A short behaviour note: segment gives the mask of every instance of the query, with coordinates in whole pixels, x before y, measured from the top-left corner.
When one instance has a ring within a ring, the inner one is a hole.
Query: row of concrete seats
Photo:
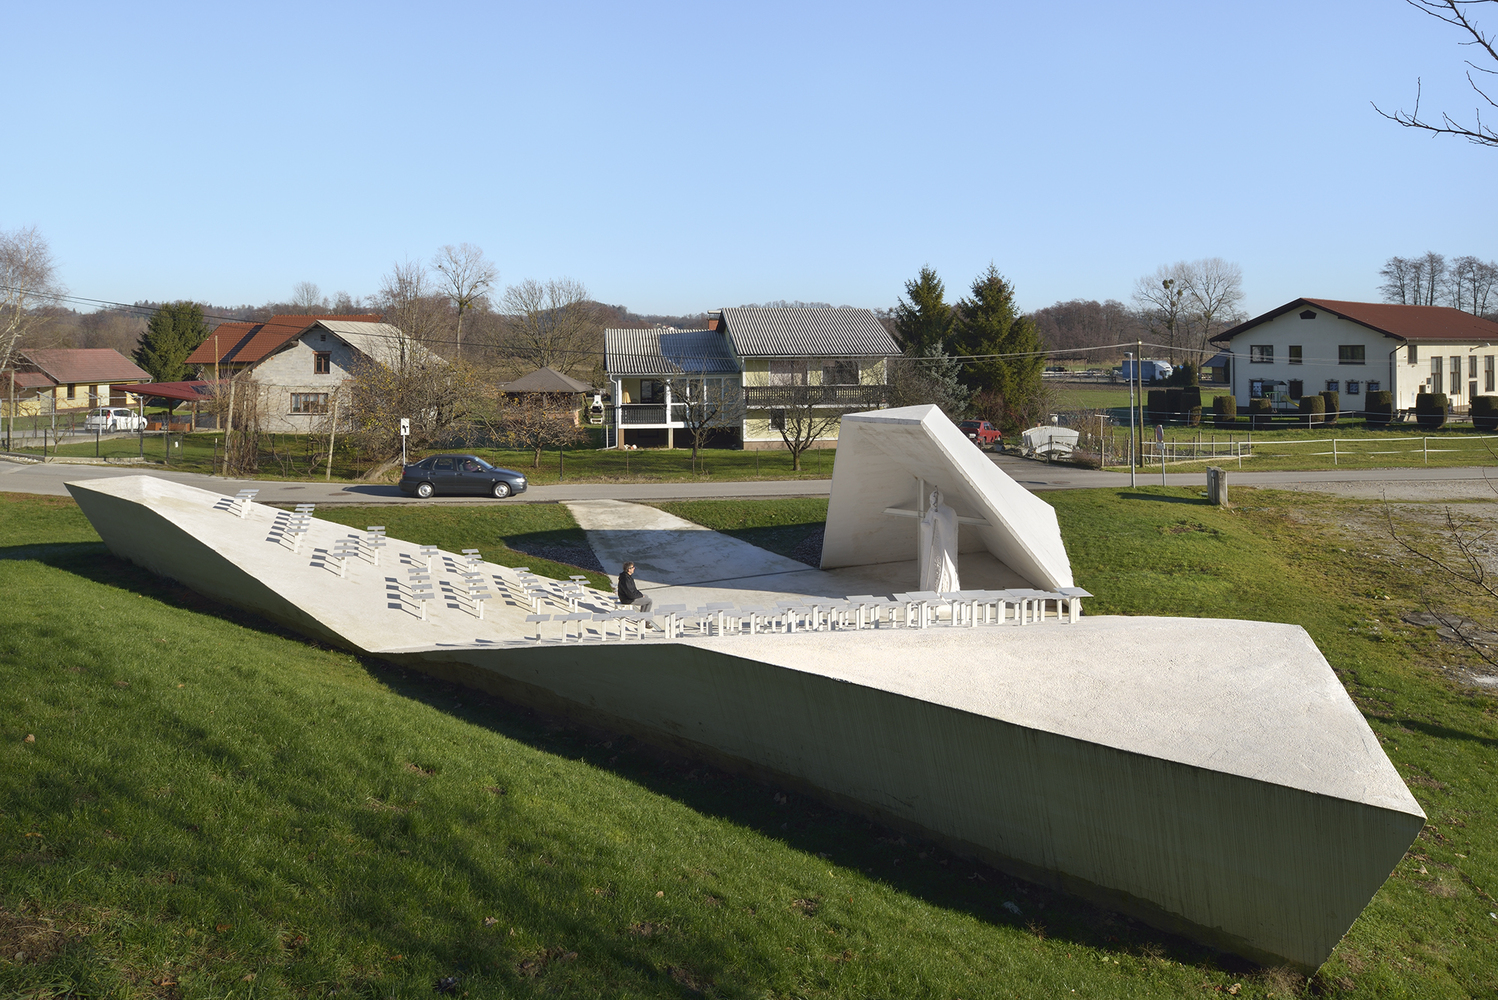
[[[616,622],[620,641],[627,639],[632,626],[639,640],[654,633],[665,639],[690,635],[747,635],[872,628],[929,628],[944,623],[948,628],[1003,624],[1026,625],[1055,621],[1075,622],[1081,613],[1080,599],[1092,596],[1080,587],[1049,590],[962,591],[952,593],[912,592],[883,597],[870,595],[780,602],[767,607],[739,607],[731,602],[712,602],[694,609],[686,605],[655,606],[649,615],[629,608],[598,612],[576,611],[560,614],[533,613],[525,620],[537,626],[535,640],[543,640],[542,623],[562,623],[561,641],[571,641],[575,629],[579,642],[588,637],[587,623],[599,623],[598,638],[607,640]]]

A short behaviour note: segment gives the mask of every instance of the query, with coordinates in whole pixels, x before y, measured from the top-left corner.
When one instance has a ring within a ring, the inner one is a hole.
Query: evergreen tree
[[[180,301],[160,306],[153,314],[133,356],[134,361],[158,382],[184,381],[193,374],[186,362],[187,356],[206,339],[210,332],[199,304]]]
[[[896,328],[907,356],[920,356],[933,349],[939,350],[951,337],[954,319],[951,307],[944,302],[944,285],[932,268],[923,265],[917,278],[906,283],[905,287],[909,302],[901,298],[894,311]]]
[[[955,353],[960,356],[1012,355],[973,361],[967,364],[964,381],[976,392],[1003,400],[1005,430],[1014,430],[1028,417],[1031,402],[1042,394],[1043,346],[1034,322],[1016,311],[1013,286],[991,264],[986,272],[973,282],[970,298],[958,303],[955,330]]]

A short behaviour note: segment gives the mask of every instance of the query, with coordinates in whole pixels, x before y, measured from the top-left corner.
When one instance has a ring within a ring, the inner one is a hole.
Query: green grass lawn
[[[1174,445],[1172,468],[1189,469],[1215,464],[1238,468],[1238,452],[1243,452],[1243,471],[1270,471],[1345,468],[1458,467],[1494,464],[1498,459],[1498,436],[1478,433],[1469,426],[1456,426],[1423,432],[1413,424],[1397,425],[1388,429],[1369,429],[1360,421],[1344,422],[1334,427],[1298,428],[1287,427],[1250,431],[1246,420],[1238,429],[1167,427],[1164,433],[1167,442]],[[1113,455],[1121,454],[1127,459],[1128,427],[1110,429],[1109,446],[1110,469],[1128,469],[1113,463]],[[1146,442],[1153,448],[1154,428],[1145,430]],[[1148,464],[1159,469],[1152,452]]]
[[[0,995],[40,997],[421,997],[448,975],[467,996],[818,997],[1175,997],[1238,990],[1236,996],[1296,995],[1307,986],[1278,971],[1255,969],[838,813],[605,734],[588,733],[437,682],[312,644],[110,559],[71,500],[0,496],[0,844]],[[1096,593],[1090,612],[1213,614],[1301,622],[1318,639],[1432,821],[1313,984],[1318,995],[1460,997],[1498,992],[1497,841],[1490,821],[1498,732],[1493,697],[1454,686],[1432,667],[1461,659],[1429,630],[1401,622],[1418,604],[1412,575],[1339,536],[1348,502],[1242,490],[1236,511],[1205,507],[1190,490],[1052,493],[1080,584]],[[475,540],[494,559],[506,541],[575,531],[568,519],[544,508],[437,508],[377,512],[392,534],[447,545]],[[815,524],[816,501],[669,505],[674,512],[741,533]],[[362,527],[368,519],[344,508],[337,519]]]

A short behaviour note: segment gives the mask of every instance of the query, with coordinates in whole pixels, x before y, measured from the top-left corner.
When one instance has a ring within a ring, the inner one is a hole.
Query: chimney
[[[721,311],[708,312],[707,325],[708,331],[717,331],[721,320]]]

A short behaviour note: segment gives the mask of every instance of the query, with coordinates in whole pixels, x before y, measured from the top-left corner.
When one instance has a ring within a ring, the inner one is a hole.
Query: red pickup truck
[[[997,450],[1002,449],[1003,443],[1001,432],[989,422],[985,420],[970,420],[961,422],[959,426],[963,433],[981,449],[985,447],[991,447]]]

